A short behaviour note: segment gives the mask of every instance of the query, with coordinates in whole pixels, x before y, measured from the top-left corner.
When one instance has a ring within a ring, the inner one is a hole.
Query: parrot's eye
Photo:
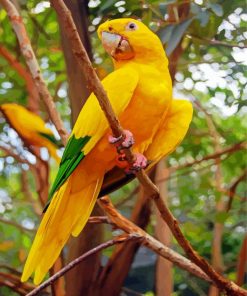
[[[132,23],[128,23],[126,27],[127,31],[128,30],[134,31],[138,29],[136,28],[138,28],[136,24],[131,22]]]

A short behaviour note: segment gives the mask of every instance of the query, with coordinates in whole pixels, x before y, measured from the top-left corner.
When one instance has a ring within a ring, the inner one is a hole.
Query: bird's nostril
[[[110,30],[108,31],[110,31],[114,30],[113,29],[110,25],[108,29]]]

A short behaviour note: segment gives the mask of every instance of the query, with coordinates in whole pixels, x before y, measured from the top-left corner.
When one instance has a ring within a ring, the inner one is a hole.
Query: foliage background
[[[246,23],[247,15],[244,9],[244,1],[117,1],[111,0],[105,1],[77,1],[88,18],[89,38],[93,49],[91,54],[94,65],[101,79],[112,70],[111,62],[101,46],[95,31],[99,23],[109,18],[128,16],[139,18],[159,35],[170,58],[171,71],[174,75],[174,96],[188,99],[194,102],[194,116],[188,135],[181,145],[166,161],[166,171],[168,176],[162,185],[166,187],[168,202],[172,211],[179,221],[185,235],[199,253],[213,263],[215,268],[233,280],[238,280],[238,260],[242,260],[240,256],[240,249],[245,237],[246,193],[246,178],[241,178],[246,173],[246,150],[236,149],[217,158],[212,159],[188,166],[186,165],[244,141],[246,136],[246,86],[247,80],[244,75],[246,59]],[[21,164],[5,150],[1,149],[0,167],[1,171],[0,184],[0,233],[0,278],[9,273],[17,273],[21,271],[39,220],[36,210],[41,208],[33,176],[27,164]],[[61,43],[61,34],[55,13],[47,1],[23,1],[15,1],[24,20],[43,74],[66,128],[70,129],[79,110],[69,92],[70,70],[64,59],[65,48]],[[1,49],[5,48],[24,68],[25,64],[5,11],[0,9],[0,103],[15,102],[27,106],[30,100],[25,81],[3,55]],[[141,249],[123,286],[122,295],[134,295],[132,289],[139,294],[158,295],[155,266],[156,256]],[[208,285],[174,266],[169,282],[173,289],[173,295],[205,295],[212,293]],[[0,118],[1,141],[0,146],[15,152],[35,165],[35,157],[22,144],[18,136],[2,118]],[[126,199],[137,185],[135,181],[111,195],[113,201],[125,215],[129,216],[136,204],[137,194]],[[153,210],[147,229],[149,233],[154,234],[158,223],[156,214]],[[0,295],[17,295],[12,289],[0,285]],[[50,181],[54,178],[57,168],[53,160],[49,160],[50,166]],[[40,102],[39,113],[50,125],[44,106]],[[182,252],[173,239],[170,243],[173,249]],[[111,230],[107,227],[104,231],[105,239],[111,236]],[[104,260],[112,254],[112,248],[104,252]],[[48,160],[47,152],[43,148],[40,153],[44,159]],[[87,89],[79,79],[75,82],[82,85],[86,97]],[[222,237],[219,242],[215,242],[216,236],[222,232]],[[232,199],[231,208],[226,212],[229,199]],[[240,179],[235,189],[232,186]]]

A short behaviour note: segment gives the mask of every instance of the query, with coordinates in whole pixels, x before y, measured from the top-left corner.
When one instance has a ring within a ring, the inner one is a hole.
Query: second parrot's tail
[[[57,148],[54,144],[47,141],[46,146],[49,152],[49,153],[55,160],[58,164],[60,163],[61,159],[58,155],[57,152]]]
[[[24,269],[21,281],[25,281],[30,277],[33,272],[35,272],[34,281],[35,284],[39,284],[56,260],[70,235],[77,236],[81,231],[85,225],[90,215],[98,196],[103,180],[103,176],[94,179],[91,183],[87,184],[78,192],[73,193],[72,189],[73,173],[70,178],[64,183],[54,195],[48,208],[41,222],[27,260]],[[82,181],[83,184],[86,180]]]

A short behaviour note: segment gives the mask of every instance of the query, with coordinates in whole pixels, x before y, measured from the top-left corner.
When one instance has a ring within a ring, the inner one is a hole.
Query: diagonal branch
[[[106,93],[91,64],[85,49],[80,41],[79,35],[77,31],[70,12],[62,0],[50,0],[57,13],[61,23],[63,24],[68,37],[71,42],[71,46],[80,66],[86,74],[88,84],[90,89],[94,92],[105,115],[115,137],[123,136],[123,130],[119,123],[119,122],[113,111]],[[189,241],[184,236],[178,224],[178,222],[164,203],[157,188],[148,177],[145,172],[142,170],[136,174],[139,180],[150,198],[153,199],[163,219],[168,225],[173,234],[190,259],[204,271],[212,280],[221,291],[226,291],[228,295],[247,295],[246,292],[234,283],[226,279],[217,273],[210,265],[207,261],[197,254],[197,253],[192,247]],[[133,163],[134,158],[130,148],[126,152],[126,157],[129,163]]]
[[[186,35],[190,38],[195,39],[202,42],[203,43],[210,44],[216,46],[222,46],[230,48],[232,48],[236,47],[242,49],[247,48],[247,45],[245,44],[242,45],[238,44],[234,43],[236,44],[229,43],[222,41],[214,39],[203,38],[193,35]]]
[[[129,234],[134,234],[142,238],[142,243],[147,247],[166,259],[172,262],[179,267],[207,281],[210,281],[209,277],[196,265],[186,258],[167,247],[154,238],[132,222],[121,215],[114,207],[109,198],[106,196],[99,199],[98,202],[101,207],[106,213],[111,222],[118,228],[124,231]]]
[[[40,94],[43,99],[50,117],[60,135],[64,145],[67,143],[68,134],[63,125],[63,123],[58,112],[56,111],[56,107],[52,97],[50,94],[45,82],[41,74],[41,71],[34,53],[22,19],[13,3],[8,0],[0,0],[0,2],[5,9],[9,17],[10,21],[18,39],[21,51],[25,59],[27,66]]]
[[[29,102],[29,106],[30,110],[36,113],[37,113],[36,106],[39,101],[39,94],[37,88],[31,75],[23,65],[10,53],[8,49],[1,45],[0,46],[0,55],[4,57],[8,62],[12,68],[16,70],[16,71],[24,80],[26,84],[26,87],[30,98]]]

